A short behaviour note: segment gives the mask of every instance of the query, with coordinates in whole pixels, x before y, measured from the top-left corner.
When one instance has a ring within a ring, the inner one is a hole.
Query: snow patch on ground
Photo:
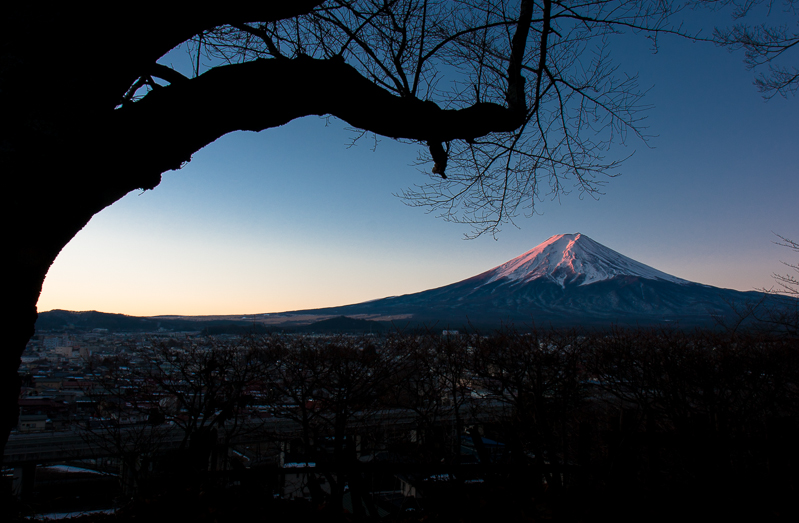
[[[47,469],[61,472],[76,473],[86,473],[100,475],[114,475],[116,474],[105,473],[90,469],[73,466],[63,465],[50,465],[46,467]]]
[[[48,521],[53,520],[60,520],[78,517],[81,516],[93,514],[114,514],[116,509],[104,509],[102,510],[79,511],[69,512],[63,512],[42,514],[38,514],[33,518],[36,520]]]

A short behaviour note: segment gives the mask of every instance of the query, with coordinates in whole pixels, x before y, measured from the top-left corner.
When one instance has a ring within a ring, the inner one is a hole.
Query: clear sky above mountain
[[[790,251],[775,245],[776,234],[799,239],[799,99],[775,97],[766,103],[752,84],[753,73],[745,69],[741,54],[676,38],[663,38],[655,55],[642,35],[626,35],[613,42],[612,53],[622,72],[639,75],[640,86],[650,89],[644,101],[654,106],[647,114],[648,133],[656,135],[645,144],[633,137],[610,151],[622,157],[635,153],[623,166],[623,175],[610,180],[598,200],[574,193],[537,204],[538,214],[505,227],[495,240],[489,236],[463,241],[468,227],[447,223],[392,195],[426,180],[415,165],[418,148],[388,140],[351,142],[356,135],[337,119],[305,118],[271,131],[230,134],[196,154],[182,170],[166,173],[159,188],[129,196],[102,212],[64,249],[47,276],[38,310],[57,308],[117,312],[139,315],[256,313],[325,307],[420,291],[464,279],[506,262],[556,234],[580,232],[618,252],[674,276],[706,284],[743,290],[773,286],[773,272],[784,272],[780,260],[790,260]],[[712,16],[686,13],[690,24],[712,27]],[[164,58],[177,66],[187,57],[181,49]]]

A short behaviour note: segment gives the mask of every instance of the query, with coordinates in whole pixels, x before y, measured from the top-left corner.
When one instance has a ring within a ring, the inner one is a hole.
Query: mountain
[[[740,307],[763,300],[772,304],[797,306],[790,299],[753,292],[743,292],[695,283],[670,275],[625,256],[579,233],[556,235],[518,257],[476,276],[445,286],[417,293],[387,298],[346,306],[292,312],[280,314],[287,320],[295,315],[345,316],[394,321],[398,324],[409,322],[453,327],[470,324],[476,327],[492,327],[509,323],[565,326],[622,324],[645,325],[678,324],[685,327],[714,325],[717,318],[732,317],[734,313],[732,306]]]
[[[378,332],[392,322],[398,327],[473,328],[488,329],[510,324],[549,326],[669,325],[713,327],[718,319],[737,320],[736,312],[753,303],[772,310],[785,307],[799,309],[799,300],[755,292],[743,292],[695,283],[670,275],[625,256],[579,233],[554,236],[518,257],[473,277],[435,289],[344,306],[269,314],[194,317],[172,316],[141,318],[90,312],[49,311],[40,314],[37,328],[57,328],[66,324],[79,329],[103,327],[113,330],[200,330],[204,328],[209,332],[229,332],[271,330],[299,332]]]
[[[173,331],[198,331],[204,328],[223,326],[227,327],[233,324],[246,328],[251,322],[234,321],[229,319],[217,320],[193,319],[189,317],[177,318],[140,317],[94,311],[71,311],[55,309],[39,313],[36,324],[36,330],[70,330],[89,331],[93,329],[105,329],[112,332],[156,332],[160,330]]]
[[[517,283],[525,283],[543,279],[557,284],[564,288],[568,285],[586,285],[618,277],[639,277],[645,279],[667,281],[679,284],[691,283],[664,273],[625,256],[596,242],[583,234],[578,233],[553,236],[533,249],[503,264],[475,277],[485,280],[486,284],[501,280]]]

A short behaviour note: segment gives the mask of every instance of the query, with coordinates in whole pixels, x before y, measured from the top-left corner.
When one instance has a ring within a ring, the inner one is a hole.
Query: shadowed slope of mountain
[[[734,314],[730,304],[741,306],[765,300],[775,305],[790,305],[791,300],[756,292],[743,292],[703,285],[678,278],[633,260],[578,233],[553,236],[545,242],[518,257],[479,275],[439,288],[347,306],[301,311],[305,314],[336,315],[371,315],[384,316],[411,315],[409,320],[415,323],[464,324],[495,326],[501,323],[551,324],[560,326],[575,325],[607,325],[612,323],[645,325],[678,323],[683,326],[710,326],[718,319]]]
[[[94,311],[71,311],[57,309],[39,313],[36,325],[36,330],[70,330],[85,331],[95,329],[106,329],[112,332],[155,332],[159,330],[178,331],[198,331],[209,326],[229,325],[233,323],[245,326],[252,323],[242,322],[235,322],[230,320],[196,321],[189,319],[168,319],[132,316]]]
[[[472,327],[486,329],[510,324],[552,326],[667,325],[710,327],[718,324],[718,320],[737,321],[735,309],[742,310],[755,303],[765,310],[784,308],[799,309],[799,299],[753,292],[743,292],[694,283],[668,274],[636,261],[598,243],[584,235],[578,233],[554,236],[527,252],[501,265],[475,276],[446,286],[415,293],[344,306],[269,314],[191,317],[185,316],[168,316],[141,318],[92,312],[51,311],[40,313],[37,328],[56,328],[70,323],[75,328],[105,327],[111,330],[200,330],[207,327],[209,332],[253,331],[253,323],[268,331],[319,332],[376,332],[392,323],[399,328],[432,326],[444,328]]]

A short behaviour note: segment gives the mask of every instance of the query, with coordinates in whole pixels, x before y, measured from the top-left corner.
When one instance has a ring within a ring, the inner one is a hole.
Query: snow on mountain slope
[[[629,258],[596,242],[583,234],[578,233],[553,236],[531,250],[478,276],[485,284],[505,279],[517,283],[527,282],[544,278],[556,283],[563,287],[568,283],[587,285],[619,276],[632,276],[655,280],[661,280],[679,284],[688,284],[692,282],[675,277]]]

